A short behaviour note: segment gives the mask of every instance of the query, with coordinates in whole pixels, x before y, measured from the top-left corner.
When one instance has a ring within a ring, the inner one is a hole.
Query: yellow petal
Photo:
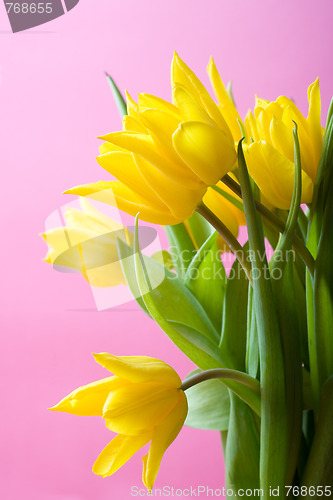
[[[99,151],[101,155],[105,154],[106,153],[117,151],[127,152],[125,149],[117,146],[108,142],[105,142],[99,146]]]
[[[203,200],[205,204],[227,227],[237,238],[239,225],[238,220],[236,215],[236,211],[240,212],[232,203],[227,200],[221,195],[215,191],[211,188],[208,188],[207,192]]]
[[[123,130],[128,131],[132,131],[140,133],[147,133],[147,130],[145,126],[137,119],[129,115],[125,115],[123,119]]]
[[[205,90],[201,82],[185,63],[181,59],[175,51],[174,54],[171,66],[171,84],[174,89],[176,84],[180,84],[184,86],[193,96],[200,104],[200,91],[204,92]]]
[[[90,214],[86,213],[82,210],[79,210],[75,208],[68,208],[65,210],[64,217],[68,230],[82,230],[90,234],[98,235],[108,233],[113,230],[118,230],[122,229],[122,226],[96,210],[95,214],[94,216],[92,210],[93,208],[91,204],[91,210]]]
[[[150,203],[161,204],[159,199],[152,190],[147,182],[139,170],[135,162],[132,154],[127,152],[111,152],[96,158],[100,166],[123,183],[134,192],[143,198],[150,200]]]
[[[179,165],[179,170],[182,171],[184,176],[188,176],[190,180],[189,184],[198,179],[188,168],[181,159],[174,149],[172,141],[172,136],[174,132],[179,126],[180,120],[169,113],[160,110],[152,109],[147,109],[140,114],[140,118],[147,128],[158,150],[172,161]]]
[[[274,116],[271,121],[270,126],[270,134],[273,146],[282,154],[292,161],[294,160],[294,145],[293,136],[291,131],[281,120]]]
[[[239,141],[242,136],[239,124],[238,122],[242,123],[241,118],[234,104],[230,98],[221,78],[214,61],[213,58],[211,58],[207,69],[210,80],[214,90],[216,96],[219,102],[222,109],[222,113],[225,120],[232,133],[233,137],[235,141]]]
[[[126,91],[127,107],[127,114],[132,117],[136,119],[138,119],[138,105],[132,98],[128,92],[129,91]]]
[[[204,183],[208,185],[213,185],[233,167],[236,161],[236,154],[233,143],[228,140],[223,132],[218,128],[199,122],[182,122],[173,136],[174,147],[183,160]]]
[[[145,93],[140,93],[138,97],[138,104],[140,113],[141,113],[148,109],[153,109],[166,112],[172,116],[177,120],[181,120],[181,116],[178,109],[173,104],[158,97]]]
[[[63,412],[83,416],[103,416],[103,408],[106,400],[110,392],[129,383],[128,381],[119,379],[118,377],[109,377],[78,388],[65,397],[56,405],[48,409],[55,411]]]
[[[114,181],[98,181],[98,182],[87,184],[75,186],[71,188],[64,191],[64,194],[72,194],[84,197],[88,197],[95,200],[100,202],[105,203],[116,206],[115,199],[114,201],[113,187]]]
[[[250,110],[249,110],[246,116],[245,120],[245,124],[249,134],[253,141],[259,141],[260,139],[258,128],[255,118]]]
[[[307,119],[309,130],[312,140],[314,155],[314,167],[312,177],[314,181],[322,149],[323,141],[323,136],[321,128],[321,100],[319,86],[319,78],[318,78],[309,86],[308,91],[309,111]]]
[[[275,116],[281,119],[282,117],[282,112],[283,112],[282,108],[278,102],[270,101],[259,98],[256,95],[255,100],[255,113],[256,119],[262,110],[266,111],[267,114],[270,120],[273,116]]]
[[[251,144],[245,153],[248,167],[250,174],[253,178],[266,199],[274,206],[281,209],[289,209],[293,192],[294,180],[294,163],[281,154],[272,145],[262,142]],[[309,176],[302,170],[302,203],[307,203],[311,202],[313,190],[313,184]]]
[[[184,86],[177,84],[174,88],[174,101],[181,113],[182,119],[181,121],[185,121],[189,120],[196,121],[200,121],[214,126],[215,122],[211,119],[209,115],[206,111],[203,106],[200,106],[193,96],[188,91]]]
[[[147,432],[162,421],[171,411],[178,402],[178,394],[179,390],[175,388],[171,388],[156,382],[145,382],[127,385],[127,386],[111,392],[108,397],[103,410],[103,416],[109,429],[117,433],[129,435],[138,435]]]
[[[104,477],[110,476],[126,463],[136,452],[151,440],[151,433],[138,436],[129,436],[117,435],[103,450],[95,462],[93,468],[93,472],[97,475]]]
[[[120,262],[114,262],[101,266],[91,269],[87,269],[83,275],[90,285],[101,288],[102,287],[107,288],[117,286],[121,284],[126,286],[127,282],[123,274],[122,268]]]
[[[150,186],[169,209],[176,219],[184,220],[190,217],[200,202],[206,189],[206,186],[198,182],[195,189],[188,189],[179,184],[158,171],[155,167],[138,155],[134,155],[135,160],[140,171],[144,177],[150,184]]]
[[[139,213],[140,220],[146,221],[152,223],[162,225],[175,225],[183,221],[174,217],[174,216],[167,207],[161,208],[162,201],[159,205],[150,203],[150,200],[144,200],[137,195],[123,184],[119,182],[114,182],[112,187],[114,200],[114,205],[120,210],[125,212],[134,217]]]
[[[148,489],[152,489],[159,469],[162,458],[166,450],[175,439],[183,426],[188,411],[187,400],[184,392],[180,390],[179,393],[179,401],[172,411],[154,430],[152,440],[148,454],[143,459],[143,482]]]
[[[270,134],[270,120],[268,114],[264,111],[266,110],[261,110],[257,117],[256,121],[258,129],[260,140],[263,140],[269,143],[271,139]]]
[[[124,227],[118,222],[112,219],[101,212],[94,207],[88,200],[84,198],[80,198],[79,200],[81,208],[85,215],[97,225],[96,228],[101,228],[99,229],[105,228],[114,231],[124,229]],[[66,218],[66,212],[65,214],[65,220]]]
[[[206,89],[194,73],[180,58],[175,52],[172,63],[171,76],[171,81],[173,92],[173,98],[175,101],[175,97],[174,93],[179,84],[185,88],[192,97],[196,100],[200,107],[203,107],[210,117],[223,131],[228,136],[231,141],[232,139],[231,133],[218,107],[211,97]],[[194,120],[196,118],[192,117],[188,119]]]
[[[173,368],[162,361],[155,358],[144,356],[139,356],[119,357],[107,353],[94,354],[96,362],[100,364],[108,370],[120,377],[136,383],[153,381],[158,382],[167,386],[177,388],[181,386],[181,380]]]
[[[116,242],[117,237],[127,242],[127,236],[124,229],[113,231],[103,234],[99,234],[74,228],[56,228],[45,233],[44,237],[47,243],[52,245],[54,251],[48,254],[49,261],[56,266],[67,267],[76,269],[85,275],[85,278],[90,282],[86,274],[89,270],[93,271],[102,266],[114,264],[113,270],[119,274],[116,266],[119,266]],[[66,244],[64,244],[63,235],[67,236]]]
[[[167,158],[159,152],[151,137],[148,135],[131,132],[115,132],[102,137],[106,140],[126,149],[131,152],[138,154],[155,166],[159,170],[166,175],[187,187],[191,187],[196,181],[192,173],[180,168],[178,164]]]
[[[292,102],[293,106],[285,105],[283,112],[282,120],[284,124],[292,130],[294,126],[294,122],[296,122],[298,126],[297,130],[300,146],[301,162],[302,168],[314,181],[315,175],[314,152],[311,138],[309,134],[309,130],[305,119],[293,103]]]

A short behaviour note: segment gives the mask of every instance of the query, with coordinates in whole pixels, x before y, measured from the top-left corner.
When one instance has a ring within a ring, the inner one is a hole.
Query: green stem
[[[311,494],[310,487],[318,493],[317,487],[327,492],[331,487],[330,493],[323,496],[331,496],[333,485],[333,435],[332,431],[333,423],[333,375],[324,384],[321,396],[321,404],[319,414],[319,420],[316,433],[313,442],[308,460],[306,466],[302,481],[302,485],[307,487],[308,495],[304,498],[309,499],[315,496]],[[322,496],[316,494],[315,497]]]
[[[182,383],[181,389],[185,391],[191,387],[207,380],[214,379],[230,379],[241,383],[246,386],[250,388],[260,397],[260,384],[257,380],[245,373],[241,372],[237,370],[220,368],[215,368],[217,369],[212,369],[203,371],[194,375],[184,380]]]
[[[202,202],[198,206],[196,211],[206,219],[217,231],[227,243],[234,254],[240,263],[244,270],[250,282],[252,283],[251,265],[249,261],[245,258],[245,253],[243,248],[236,238],[231,232],[215,214]]]
[[[261,399],[262,414],[261,425],[260,476],[260,486],[264,491],[264,500],[269,498],[269,488],[280,488],[280,498],[285,498],[284,488],[285,482],[288,436],[286,411],[284,365],[282,344],[276,307],[270,276],[265,273],[268,267],[266,256],[263,233],[258,216],[250,181],[242,148],[242,140],[238,146],[238,156],[239,176],[248,231],[250,247],[252,255],[252,269],[257,275],[253,282],[253,298],[255,307],[258,331],[260,363]]]
[[[260,418],[261,412],[261,404],[260,383],[254,378],[245,373],[236,370],[224,368],[217,368],[215,369],[209,369],[191,376],[183,381],[180,388],[184,391],[200,383],[213,379],[222,379],[227,387],[253,409]],[[246,390],[240,390],[243,386]]]
[[[301,257],[308,268],[310,273],[312,277],[314,273],[314,260],[310,252],[306,247],[300,238],[296,234],[293,237],[293,246],[298,252]],[[279,232],[283,234],[285,229],[284,223],[274,214],[257,200],[254,200],[255,206],[258,212],[276,228]],[[238,183],[232,179],[229,175],[225,175],[221,180],[223,181],[225,185],[229,187],[238,197],[242,198],[241,189]]]

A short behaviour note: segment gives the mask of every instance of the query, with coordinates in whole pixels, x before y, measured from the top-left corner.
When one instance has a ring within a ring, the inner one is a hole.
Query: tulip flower
[[[292,131],[295,123],[297,122],[301,156],[302,174],[302,203],[308,203],[312,202],[313,187],[315,180],[323,143],[323,130],[320,122],[321,104],[318,78],[308,89],[309,112],[307,118],[303,116],[294,103],[286,97],[280,96],[276,101],[272,102],[257,98],[254,115],[249,111],[245,121],[248,130],[253,142],[244,148],[249,171],[267,201],[275,207],[282,209],[289,209],[293,192],[294,178],[294,148]]]
[[[176,53],[172,61],[171,78],[173,103],[148,94],[140,94],[136,104],[127,93],[127,104],[128,112],[123,121],[123,131],[108,134],[102,137],[106,142],[101,146],[98,163],[108,172],[119,180],[100,182],[75,187],[65,192],[91,197],[107,203],[116,203],[118,208],[134,216],[139,212],[141,220],[164,225],[170,225],[179,223],[190,217],[202,199],[208,187],[217,183],[236,163],[236,154],[233,136],[220,108],[213,100],[201,82],[179,57]]]
[[[50,247],[44,260],[58,268],[79,271],[91,285],[99,287],[109,287],[126,283],[118,257],[116,239],[120,238],[128,243],[132,243],[132,235],[120,224],[112,220],[95,208],[87,200],[80,198],[81,210],[68,207],[64,215],[66,226],[51,229],[41,235]]]
[[[85,416],[99,416],[103,417],[106,427],[117,434],[99,455],[93,467],[93,472],[103,477],[110,476],[126,463],[135,453],[151,441],[148,454],[143,457],[143,482],[149,490],[153,487],[163,455],[180,431],[184,423],[188,409],[186,396],[181,387],[182,383],[177,373],[167,364],[157,359],[143,356],[123,357],[114,356],[107,353],[94,354],[95,361],[115,375],[78,388],[63,399],[50,410]]]

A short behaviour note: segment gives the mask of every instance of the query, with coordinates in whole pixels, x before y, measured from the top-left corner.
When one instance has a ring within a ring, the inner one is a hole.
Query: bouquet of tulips
[[[116,435],[100,454],[92,468],[95,473],[104,477],[112,475],[146,444],[150,443],[148,454],[143,459],[143,484],[152,490],[164,453],[185,425],[220,431],[224,450],[227,496],[253,496],[286,498],[332,496],[333,477],[333,106],[329,108],[325,130],[321,125],[321,105],[318,79],[308,89],[309,110],[307,118],[303,116],[291,99],[281,96],[274,102],[256,98],[254,113],[250,111],[243,122],[236,109],[230,88],[225,87],[212,59],[207,70],[216,96],[216,102],[197,77],[175,53],[171,70],[172,103],[149,94],[139,94],[137,104],[127,93],[127,104],[109,76],[111,86],[123,118],[123,131],[105,134],[97,160],[101,167],[117,179],[76,186],[65,192],[81,196],[81,210],[71,208],[65,213],[66,227],[47,230],[44,237],[49,246],[46,260],[56,266],[76,269],[95,287],[127,286],[142,309],[172,341],[198,368],[183,381],[164,361],[144,356],[119,357],[104,352],[93,356],[111,375],[75,390],[50,409],[80,415],[99,415]],[[142,221],[164,226],[170,247],[149,257],[141,251]],[[133,231],[103,215],[87,198],[112,205],[136,218]],[[236,258],[227,273],[223,262],[223,252],[232,252]],[[238,240],[239,226],[246,226],[247,241],[243,245]]]

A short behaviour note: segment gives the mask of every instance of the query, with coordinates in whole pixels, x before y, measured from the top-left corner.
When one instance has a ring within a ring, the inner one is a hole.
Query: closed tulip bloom
[[[172,60],[171,79],[173,103],[148,94],[139,94],[137,103],[127,94],[128,115],[123,118],[123,131],[108,134],[102,137],[106,142],[100,148],[101,155],[97,159],[99,164],[119,181],[100,182],[75,187],[65,192],[91,197],[107,203],[116,203],[118,208],[134,216],[140,211],[140,218],[149,222],[165,225],[177,224],[190,217],[202,199],[208,186],[216,184],[220,178],[233,168],[237,159],[233,137],[220,109],[200,81],[176,54]]]
[[[79,271],[91,285],[98,287],[110,287],[126,283],[119,260],[116,239],[120,238],[129,244],[133,241],[132,235],[121,225],[100,212],[90,203],[81,197],[80,202],[81,210],[68,207],[64,215],[66,226],[50,229],[41,235],[49,246],[48,252],[44,260],[58,268]]]
[[[246,159],[249,171],[267,201],[275,207],[282,209],[289,209],[293,192],[294,180],[294,147],[292,131],[294,127],[294,121],[297,125],[300,146],[302,173],[302,203],[308,203],[312,202],[313,189],[322,148],[323,140],[323,130],[321,126],[321,103],[319,87],[318,78],[308,89],[309,112],[306,119],[291,100],[283,96],[272,102],[257,98],[254,114],[248,113],[245,122],[250,135],[254,142],[245,147]]]
[[[150,442],[149,453],[143,457],[143,482],[149,490],[153,487],[163,455],[167,449],[177,436],[183,426],[188,410],[187,401],[184,391],[180,389],[182,382],[176,372],[167,364],[157,359],[143,356],[123,357],[114,356],[107,353],[94,354],[95,361],[115,375],[92,383],[75,390],[50,409],[82,416],[102,416],[108,429],[117,433],[110,443],[106,446],[97,459],[93,467],[93,472],[103,477],[110,476],[126,463],[133,455],[145,445]]]

